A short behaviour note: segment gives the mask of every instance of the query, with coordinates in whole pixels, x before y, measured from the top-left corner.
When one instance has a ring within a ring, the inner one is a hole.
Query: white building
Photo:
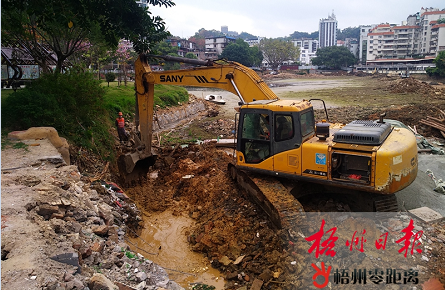
[[[420,21],[421,33],[420,46],[421,44],[420,52],[425,55],[436,56],[439,51],[445,50],[445,48],[443,44],[445,40],[444,41],[445,34],[443,26],[437,23],[437,20],[445,18],[445,11],[434,8],[422,8],[420,12]],[[442,46],[442,48],[439,47]]]
[[[294,45],[294,46],[299,47],[300,51],[299,61],[301,65],[310,65],[313,58],[316,57],[316,53],[318,45],[318,40],[311,39],[307,38],[302,38],[304,39],[291,40]]]
[[[365,64],[367,59],[367,51],[368,35],[375,26],[378,26],[374,24],[372,25],[363,25],[359,26],[360,30],[360,35],[359,46],[358,51],[359,49],[359,56],[358,54],[359,63]]]
[[[252,47],[256,45],[260,45],[259,44],[262,39],[264,39],[264,37],[259,37],[251,39],[247,39],[244,41],[248,43],[250,47]]]
[[[439,52],[445,50],[445,23],[439,23],[439,19],[445,19],[445,11],[434,8],[422,8],[420,12],[408,16],[406,21],[402,21],[402,25],[388,24],[361,26],[360,28],[359,55],[360,63],[389,63],[398,61],[404,63],[416,63],[423,59],[427,60],[435,58]]]
[[[327,19],[320,19],[319,26],[319,47],[322,48],[331,46],[335,46],[337,43],[337,21],[335,16],[333,12],[331,16],[330,14]]]
[[[206,59],[217,59],[218,57],[222,52],[227,45],[236,41],[236,39],[231,37],[225,36],[220,36],[218,37],[213,37],[205,38],[205,49]]]

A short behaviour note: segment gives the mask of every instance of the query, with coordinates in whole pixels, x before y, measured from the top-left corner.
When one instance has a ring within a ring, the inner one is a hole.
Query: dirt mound
[[[425,82],[417,80],[413,78],[405,78],[394,81],[387,88],[393,93],[417,93],[423,95],[432,96],[445,95],[445,91],[435,88],[429,84]]]

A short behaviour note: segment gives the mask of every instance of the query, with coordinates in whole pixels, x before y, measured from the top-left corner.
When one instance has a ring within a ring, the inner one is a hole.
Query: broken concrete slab
[[[51,257],[52,260],[62,263],[70,265],[77,267],[76,275],[78,272],[79,274],[81,273],[81,269],[79,265],[79,259],[78,254],[73,252],[74,253],[65,253],[61,254]]]
[[[437,212],[427,207],[420,207],[422,208],[411,209],[413,210],[408,210],[409,213],[419,219],[427,223],[435,221],[439,221],[439,220],[443,219],[443,216]]]

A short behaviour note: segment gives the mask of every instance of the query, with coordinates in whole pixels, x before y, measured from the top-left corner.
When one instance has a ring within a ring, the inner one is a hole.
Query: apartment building
[[[217,59],[219,54],[220,55],[227,45],[236,41],[236,39],[232,37],[224,36],[220,36],[218,37],[213,37],[205,38],[205,51],[206,59]]]
[[[393,60],[399,60],[404,63],[413,62],[419,62],[419,59],[432,59],[436,57],[440,51],[445,50],[445,23],[441,23],[441,19],[445,19],[445,10],[441,10],[434,8],[422,8],[420,12],[408,16],[406,22],[404,21],[401,25],[391,24],[369,25],[360,27],[359,56],[360,64],[380,62],[378,63],[390,62]]]
[[[252,47],[256,45],[259,45],[260,41],[265,38],[263,37],[258,37],[256,38],[248,39],[244,40],[250,45],[248,46]]]
[[[316,40],[308,38],[303,38],[301,39],[294,40],[290,41],[295,45],[293,46],[299,47],[300,51],[299,61],[301,65],[310,65],[313,58],[316,57],[316,52],[319,44],[318,40]]]
[[[420,12],[420,19],[421,33],[420,37],[421,53],[425,55],[436,56],[439,51],[445,50],[444,44],[445,33],[445,29],[442,23],[438,23],[438,19],[445,19],[445,11],[433,8],[422,8]]]
[[[337,21],[335,16],[333,12],[331,16],[330,14],[327,19],[320,19],[319,26],[319,47],[322,48],[331,46],[335,46],[337,43]]]

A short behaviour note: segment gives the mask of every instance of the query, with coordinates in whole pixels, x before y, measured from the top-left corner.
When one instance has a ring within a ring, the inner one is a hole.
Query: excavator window
[[[271,153],[270,138],[270,125],[269,121],[270,119],[269,114],[265,113],[260,113],[254,112],[252,113],[245,113],[242,118],[242,131],[241,150],[245,156],[246,162],[249,163],[258,163],[264,160],[269,157]]]
[[[275,141],[279,142],[292,139],[294,135],[294,130],[293,125],[292,116],[288,115],[275,115]]]
[[[301,134],[302,136],[306,136],[312,133],[314,133],[315,124],[314,119],[314,115],[313,110],[309,110],[309,111],[302,113],[300,118],[301,130]]]

